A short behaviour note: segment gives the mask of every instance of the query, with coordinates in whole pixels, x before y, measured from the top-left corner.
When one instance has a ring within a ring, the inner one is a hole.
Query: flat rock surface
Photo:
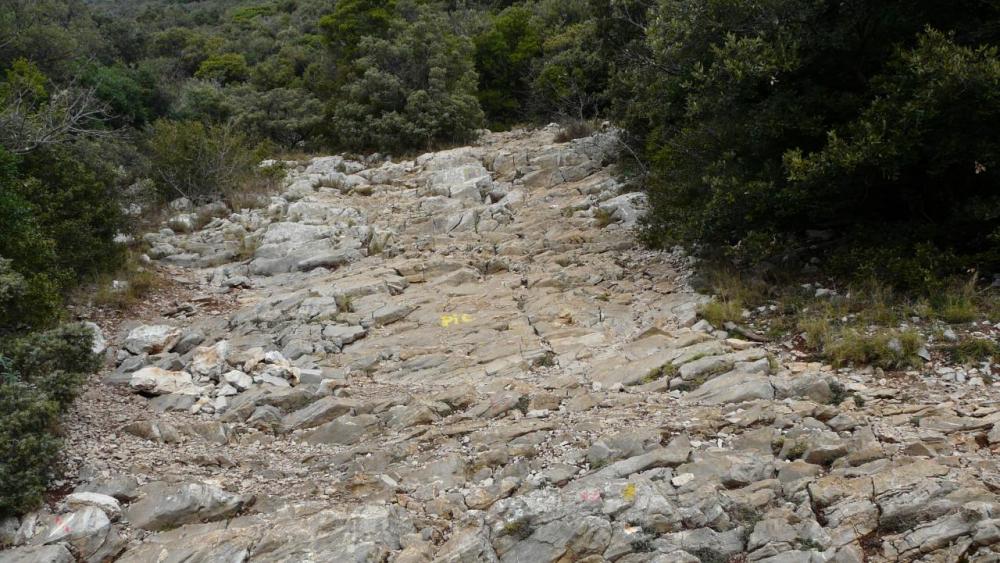
[[[109,372],[96,375],[66,421],[65,488],[107,495],[60,500],[18,521],[0,523],[17,546],[0,554],[0,561],[172,561],[533,561],[1000,561],[1000,470],[997,463],[1000,388],[805,364],[784,353],[696,323],[695,309],[707,299],[688,288],[689,262],[682,254],[642,249],[631,230],[645,202],[641,195],[623,194],[607,166],[616,143],[610,130],[560,145],[548,129],[487,134],[474,146],[428,154],[405,162],[357,162],[338,156],[288,163],[284,190],[264,207],[227,214],[192,232],[156,231],[144,236],[172,287],[169,299],[152,300],[139,318],[123,319],[108,338]]]

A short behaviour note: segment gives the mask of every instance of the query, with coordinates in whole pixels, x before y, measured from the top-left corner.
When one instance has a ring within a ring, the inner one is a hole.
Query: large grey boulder
[[[311,428],[328,422],[342,415],[351,413],[362,406],[360,402],[352,399],[331,396],[327,396],[284,417],[282,421],[282,427],[285,432],[290,432],[294,430]]]
[[[192,375],[186,372],[164,370],[158,367],[150,366],[137,371],[132,374],[129,384],[132,389],[137,392],[152,395],[163,395],[177,393],[197,394],[193,388]]]
[[[156,354],[164,351],[168,351],[179,338],[181,333],[178,328],[167,325],[143,325],[130,331],[126,338],[124,348],[134,354]]]
[[[645,193],[639,192],[630,192],[615,197],[603,202],[599,205],[599,209],[609,217],[612,222],[619,223],[624,227],[631,227],[637,224],[648,205],[648,198]]]
[[[241,517],[229,523],[194,524],[150,536],[144,542],[122,556],[118,563],[146,563],[150,561],[171,561],[299,563],[306,561],[354,562],[359,561],[384,561],[402,548],[401,539],[415,530],[407,512],[398,506],[381,506],[371,505],[351,510],[318,510],[310,505],[293,505],[271,514],[263,514]]]
[[[687,395],[688,401],[714,405],[745,402],[757,399],[773,399],[776,393],[768,376],[748,374],[734,371],[719,376],[708,381],[698,388]]]
[[[366,415],[353,416],[345,415],[325,424],[318,426],[304,437],[304,442],[315,444],[331,444],[350,445],[358,442],[363,437],[377,427],[378,421],[376,416]]]
[[[250,499],[239,495],[232,494],[212,485],[196,482],[177,484],[155,482],[139,488],[140,498],[126,509],[125,516],[133,527],[154,531],[167,529],[186,524],[230,518],[249,503]]]
[[[22,547],[0,552],[0,563],[74,563],[76,560],[70,551],[62,544],[55,545],[35,546]]]
[[[78,510],[69,513],[47,516],[39,525],[30,541],[32,545],[69,544],[86,560],[102,561],[107,556],[114,556],[120,551],[123,543],[107,514],[96,506],[84,506]]]

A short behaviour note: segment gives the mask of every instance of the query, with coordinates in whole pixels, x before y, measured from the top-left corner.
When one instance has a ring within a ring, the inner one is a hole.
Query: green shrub
[[[60,443],[54,432],[58,419],[59,405],[37,387],[16,381],[0,381],[0,517],[20,514],[36,508],[40,503],[48,481],[50,468],[56,459]],[[4,377],[12,377],[8,372]]]
[[[543,30],[527,6],[515,5],[506,8],[494,17],[489,28],[474,37],[476,71],[479,75],[478,99],[490,122],[500,125],[506,125],[527,118],[530,93],[530,81],[533,64],[542,54]]]
[[[44,328],[56,321],[63,294],[79,280],[117,266],[123,258],[123,250],[113,238],[125,224],[115,196],[113,175],[104,166],[90,164],[90,155],[76,147],[53,146],[35,151],[18,159],[0,149],[0,289],[0,335],[24,327]]]
[[[224,84],[234,82],[241,82],[247,80],[249,76],[249,68],[243,55],[236,53],[226,53],[212,56],[203,61],[195,74],[196,79],[214,80]]]
[[[532,83],[532,102],[534,114],[541,116],[566,116],[579,120],[594,116],[605,107],[608,69],[608,61],[592,48],[596,41],[596,28],[592,21],[572,25],[546,39],[544,46],[544,55]]]
[[[117,195],[114,171],[84,144],[63,146],[55,146],[37,150],[23,157],[20,193],[31,206],[31,214],[44,234],[54,241],[58,266],[70,271],[71,283],[118,267],[124,259],[124,247],[114,242],[115,235],[127,229]]]
[[[336,145],[355,150],[369,149],[398,151],[427,149],[437,145],[470,141],[483,121],[483,113],[475,96],[477,76],[473,66],[471,41],[449,32],[445,16],[426,6],[419,9],[413,20],[401,25],[390,38],[366,37],[358,46],[359,57],[351,63],[356,78],[346,83],[331,104],[329,120],[329,137]]]
[[[192,79],[185,82],[179,87],[174,106],[173,117],[180,121],[196,121],[222,123],[233,117],[235,112],[234,103],[226,89],[214,81]]]
[[[824,355],[836,368],[851,364],[858,365],[870,365],[887,369],[902,369],[921,366],[923,361],[917,354],[923,345],[923,338],[916,331],[906,331],[902,332],[884,331],[871,334],[865,334],[855,330],[845,330],[824,349]]]
[[[14,340],[13,344],[5,347],[4,354],[10,357],[21,380],[45,390],[46,394],[64,408],[72,402],[85,375],[95,371],[100,367],[99,359],[91,351],[94,335],[90,329],[80,324],[67,324],[48,331],[33,333]]]
[[[323,119],[323,104],[314,96],[305,90],[292,88],[276,88],[262,92],[246,86],[231,90],[231,105],[236,126],[256,137],[270,139],[284,146],[294,146],[308,141],[316,136]]]
[[[617,73],[613,88],[617,116],[629,131],[628,145],[640,149],[651,171],[647,181],[652,208],[647,227],[650,241],[700,243],[702,248],[725,247],[752,261],[817,254],[838,255],[842,271],[875,274],[918,287],[928,273],[938,276],[972,265],[991,272],[1000,267],[996,220],[1000,215],[1000,148],[995,132],[1000,128],[1000,58],[994,42],[1000,7],[962,0],[943,5],[925,0],[905,4],[808,2],[801,0],[709,2],[698,0],[662,0],[638,19],[646,34],[639,43],[626,38],[601,39],[639,50]],[[886,256],[915,256],[923,247],[927,260],[869,259],[877,248]],[[820,246],[803,234],[823,228],[834,237]]]
[[[994,361],[1000,358],[1000,345],[990,339],[984,338],[968,338],[953,346],[948,351],[952,361],[964,364],[986,361]]]
[[[698,312],[701,317],[706,320],[714,327],[718,329],[722,329],[726,322],[737,322],[742,320],[742,316],[743,306],[741,300],[714,300],[699,307]]]
[[[110,66],[93,65],[86,68],[82,80],[83,84],[94,88],[96,97],[108,104],[111,113],[114,117],[113,124],[117,126],[129,125],[142,126],[151,120],[161,104],[157,97],[155,79],[146,69],[139,70],[126,68],[120,65]]]
[[[28,278],[12,269],[10,260],[0,258],[0,339],[26,327],[45,327],[58,318],[61,301],[58,285],[43,274],[37,274]]]
[[[342,0],[337,2],[332,12],[322,17],[318,23],[324,38],[334,55],[343,81],[351,70],[351,64],[358,56],[359,48],[364,38],[383,37],[390,33],[397,22],[395,10],[396,6],[395,0]]]
[[[159,120],[152,126],[147,144],[153,173],[159,193],[166,200],[184,196],[196,202],[216,201],[229,193],[239,191],[243,185],[257,173],[257,164],[263,156],[263,147],[252,142],[248,136],[229,125],[206,124],[195,121],[175,121]]]
[[[99,358],[92,353],[93,333],[83,325],[66,325],[53,330],[5,340],[0,348],[0,517],[19,514],[33,509],[40,503],[52,471],[60,443],[57,433],[59,417],[75,397],[85,376],[99,367]]]

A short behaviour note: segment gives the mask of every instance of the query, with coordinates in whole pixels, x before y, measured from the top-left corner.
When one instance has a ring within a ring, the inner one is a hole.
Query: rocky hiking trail
[[[744,340],[697,320],[696,308],[707,299],[686,287],[689,261],[681,254],[642,249],[631,231],[644,203],[641,194],[621,193],[606,164],[617,143],[612,130],[560,144],[548,129],[485,134],[475,146],[433,153],[400,163],[324,157],[289,164],[283,192],[263,208],[224,215],[195,230],[195,212],[181,204],[162,230],[145,235],[151,260],[175,282],[174,298],[144,304],[144,316],[107,327],[109,370],[95,377],[67,420],[65,466],[72,477],[44,510],[0,523],[0,537],[17,546],[0,554],[0,562],[307,562],[715,562],[1000,561],[1000,387],[799,362],[786,350]]]

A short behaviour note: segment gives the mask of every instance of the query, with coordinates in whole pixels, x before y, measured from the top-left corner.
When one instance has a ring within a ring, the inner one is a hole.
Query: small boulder
[[[104,512],[112,522],[116,520],[121,516],[121,506],[118,500],[113,497],[99,493],[89,492],[75,492],[66,497],[65,501],[67,506],[72,510],[77,510],[89,506],[98,508]]]
[[[203,483],[193,482],[178,484],[154,482],[139,489],[141,497],[126,509],[126,517],[133,527],[149,530],[158,531],[196,522],[221,520],[233,516],[252,500],[246,497],[229,493],[215,486]]]
[[[152,395],[162,395],[180,392],[191,388],[193,383],[192,376],[188,372],[170,371],[151,366],[139,370],[132,374],[130,381],[130,387],[137,392]]]
[[[228,384],[232,386],[239,391],[244,391],[250,388],[253,383],[252,377],[241,371],[237,370],[231,370],[223,375],[223,380]]]
[[[155,354],[168,350],[176,343],[180,336],[180,329],[167,325],[144,325],[131,330],[126,338],[124,346],[126,350],[137,355],[145,353],[150,354]]]
[[[196,348],[192,356],[192,360],[190,366],[191,371],[196,375],[213,378],[218,378],[225,369],[229,346],[227,341],[223,340],[212,346],[207,346]]]

